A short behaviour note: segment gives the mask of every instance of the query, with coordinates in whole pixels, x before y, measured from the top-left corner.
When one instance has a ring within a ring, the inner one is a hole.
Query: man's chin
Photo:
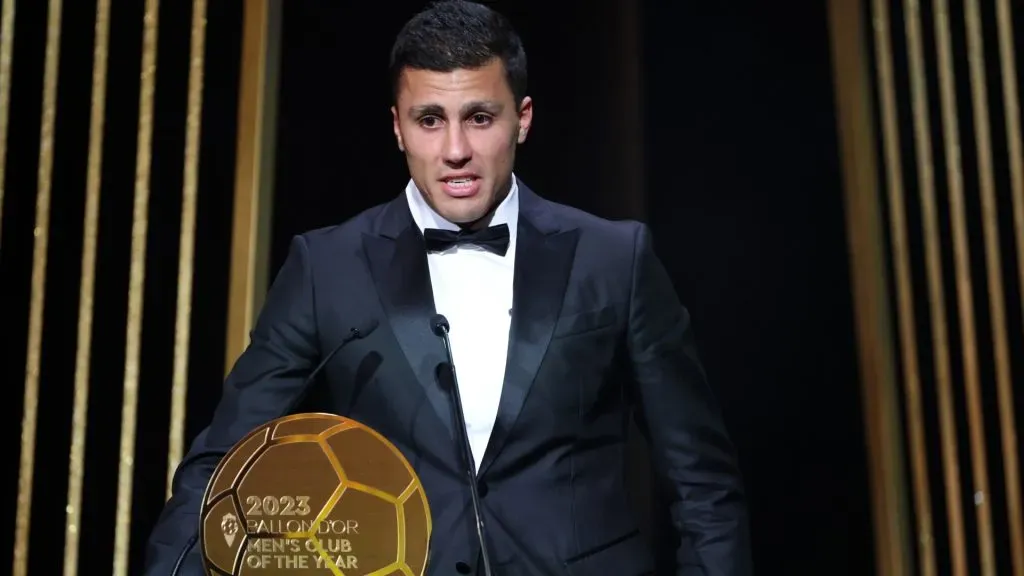
[[[472,226],[478,224],[483,220],[488,220],[492,214],[492,211],[485,209],[478,209],[476,210],[448,210],[438,213],[445,219],[454,224],[464,227]]]

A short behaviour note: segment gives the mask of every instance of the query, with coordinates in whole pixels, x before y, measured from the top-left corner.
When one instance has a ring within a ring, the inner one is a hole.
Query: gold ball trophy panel
[[[200,534],[203,563],[208,576],[297,575],[372,576],[421,576],[425,573],[431,529],[431,514],[421,482],[401,452],[383,436],[361,423],[337,415],[310,413],[281,417],[251,431],[226,454],[210,479],[201,508]]]

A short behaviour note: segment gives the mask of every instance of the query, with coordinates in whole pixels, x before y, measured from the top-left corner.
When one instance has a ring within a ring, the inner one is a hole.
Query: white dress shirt
[[[427,258],[436,311],[449,319],[451,347],[475,466],[479,469],[497,414],[505,373],[513,297],[513,285],[519,201],[516,179],[513,175],[511,191],[494,212],[490,225],[508,224],[511,242],[504,257],[474,246],[457,246],[440,253],[430,252]],[[429,206],[411,179],[406,188],[406,194],[413,219],[421,230],[428,228],[459,230],[458,226],[444,219]]]

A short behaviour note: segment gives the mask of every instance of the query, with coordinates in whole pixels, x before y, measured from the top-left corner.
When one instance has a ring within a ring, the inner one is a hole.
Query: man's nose
[[[459,166],[463,165],[470,160],[472,154],[468,139],[464,131],[463,127],[460,123],[450,125],[446,133],[444,148],[443,153],[445,162],[450,165]]]

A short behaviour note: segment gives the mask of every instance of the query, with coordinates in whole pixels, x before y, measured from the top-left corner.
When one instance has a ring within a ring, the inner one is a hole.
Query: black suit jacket
[[[740,576],[751,574],[747,519],[735,454],[694,350],[690,320],[652,248],[648,229],[635,221],[611,222],[540,198],[520,182],[520,211],[509,356],[497,419],[478,474],[492,563],[497,575],[635,575],[653,572],[652,556],[631,513],[625,482],[627,423],[633,414],[650,443],[653,459],[677,492],[671,518],[688,546],[680,547],[677,574]],[[475,571],[479,553],[468,484],[455,438],[450,398],[436,381],[436,367],[446,359],[442,341],[431,332],[430,317],[435,313],[423,238],[402,195],[342,224],[297,236],[267,297],[246,349],[224,383],[223,396],[210,426],[199,435],[175,475],[173,495],[152,534],[147,549],[147,574],[168,574],[187,540],[195,533],[203,492],[221,456],[253,428],[292,411],[309,392],[305,383],[310,370],[355,327],[377,318],[380,326],[367,337],[342,347],[324,368],[325,377],[306,408],[349,416],[379,431],[404,453],[422,481],[434,519],[428,574],[435,575]],[[182,573],[201,574],[197,550],[191,551]]]

